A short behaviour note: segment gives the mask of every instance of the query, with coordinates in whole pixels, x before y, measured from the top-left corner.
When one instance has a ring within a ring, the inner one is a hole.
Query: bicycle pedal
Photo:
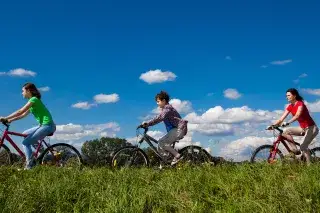
[[[268,161],[270,163],[268,164],[273,164],[277,163],[277,160],[276,159],[273,159]]]

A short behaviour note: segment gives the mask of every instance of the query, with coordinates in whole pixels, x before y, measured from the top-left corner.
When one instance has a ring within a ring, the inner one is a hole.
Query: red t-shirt
[[[302,101],[298,101],[294,104],[289,104],[287,108],[285,109],[288,110],[293,116],[295,115],[297,111],[299,106],[301,106],[303,107],[302,112],[299,118],[298,117],[298,121],[299,123],[301,128],[307,128],[307,127],[315,125],[315,123],[313,119],[311,117],[307,108],[303,102]]]

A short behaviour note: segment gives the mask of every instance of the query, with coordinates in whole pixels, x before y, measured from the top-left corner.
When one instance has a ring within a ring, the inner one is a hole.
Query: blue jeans
[[[32,157],[32,150],[31,145],[32,145],[43,139],[50,134],[55,132],[56,128],[56,126],[53,122],[52,124],[45,125],[41,125],[36,127],[34,127],[23,132],[23,134],[27,134],[28,136],[23,140],[22,145],[23,145],[26,157],[26,162],[29,163]]]

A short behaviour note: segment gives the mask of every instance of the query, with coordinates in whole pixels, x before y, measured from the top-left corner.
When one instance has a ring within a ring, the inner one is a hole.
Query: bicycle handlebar
[[[7,127],[7,129],[10,125],[10,124],[7,119],[0,119],[1,123]]]
[[[144,133],[146,133],[148,131],[148,127],[147,127],[142,124],[138,126],[137,129],[141,129],[139,128],[144,129]]]
[[[284,131],[283,130],[278,127],[280,126],[275,125],[271,125],[267,127],[266,130],[272,130],[276,129],[277,130],[282,134]]]

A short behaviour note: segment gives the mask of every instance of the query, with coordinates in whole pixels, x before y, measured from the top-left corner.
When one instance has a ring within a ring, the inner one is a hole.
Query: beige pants
[[[308,146],[317,135],[319,132],[318,126],[314,125],[307,128],[303,129],[300,127],[291,127],[287,128],[284,134],[289,135],[299,136],[303,136],[304,134],[304,137],[300,146],[300,150],[303,151],[307,151],[308,147]]]

